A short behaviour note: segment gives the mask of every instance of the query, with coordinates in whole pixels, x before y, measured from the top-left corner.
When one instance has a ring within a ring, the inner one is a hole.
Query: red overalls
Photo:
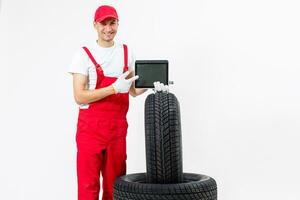
[[[103,181],[103,200],[113,200],[113,185],[116,177],[126,174],[126,139],[128,123],[127,125],[126,116],[129,104],[129,97],[128,93],[118,93],[97,101],[90,104],[88,109],[80,109],[79,112],[76,137],[77,147],[77,166],[78,188],[78,200],[99,200],[100,182],[100,172],[102,173]],[[102,68],[95,60],[87,48],[83,47],[89,57],[96,67],[97,77],[96,89],[108,86],[115,82],[117,78],[104,76]],[[124,50],[124,71],[128,71],[128,59],[127,46],[123,44]]]

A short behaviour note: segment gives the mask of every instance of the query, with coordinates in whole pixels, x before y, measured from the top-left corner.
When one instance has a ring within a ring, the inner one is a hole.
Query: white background
[[[75,51],[87,41],[96,40],[96,35],[92,23],[95,9],[102,4],[110,4],[117,8],[120,18],[119,32],[116,41],[126,42],[135,53],[137,59],[168,59],[170,64],[170,79],[176,83],[170,89],[180,100],[183,143],[184,171],[210,175],[218,181],[218,200],[246,200],[261,199],[284,200],[300,200],[299,186],[300,172],[299,152],[300,130],[300,78],[300,25],[300,3],[296,0],[254,0],[250,1],[232,0],[187,0],[183,1],[165,0],[100,1],[42,0],[2,0],[0,15],[0,95],[0,200],[75,200],[77,195],[76,174],[76,147],[75,142],[76,120],[78,111],[72,95],[72,78],[67,72],[67,68]],[[142,96],[131,99],[130,110],[128,114],[129,125],[128,142],[128,173],[145,172],[144,121],[144,99],[150,91]]]

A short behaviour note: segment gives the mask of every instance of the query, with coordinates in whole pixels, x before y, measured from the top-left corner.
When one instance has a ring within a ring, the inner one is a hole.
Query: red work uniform
[[[77,149],[77,166],[78,188],[78,200],[99,200],[100,184],[100,171],[103,178],[103,200],[113,200],[113,186],[115,179],[119,176],[126,174],[126,138],[128,125],[126,117],[129,104],[129,97],[128,93],[118,93],[94,102],[90,103],[88,109],[80,109],[79,112],[76,137]],[[96,67],[97,77],[96,89],[106,87],[115,82],[117,78],[104,76],[103,70],[86,47],[83,47],[89,57]],[[128,55],[127,46],[123,44],[124,50],[124,72],[128,70]]]

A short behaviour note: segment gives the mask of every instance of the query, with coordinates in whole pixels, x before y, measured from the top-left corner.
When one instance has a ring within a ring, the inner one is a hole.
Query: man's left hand
[[[169,88],[168,85],[163,85],[165,84],[161,83],[159,81],[157,82],[152,83],[154,84],[154,90],[153,88],[154,92],[154,93],[159,92],[168,93],[169,92]]]

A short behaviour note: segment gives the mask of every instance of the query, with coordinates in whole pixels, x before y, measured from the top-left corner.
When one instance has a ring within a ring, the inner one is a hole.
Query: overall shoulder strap
[[[92,55],[88,48],[87,47],[83,47],[83,48],[87,54],[88,56],[95,66],[95,67],[100,69],[101,70],[102,70],[101,66],[97,63],[95,59]]]
[[[128,71],[128,50],[127,45],[123,44],[124,54],[124,71]]]

